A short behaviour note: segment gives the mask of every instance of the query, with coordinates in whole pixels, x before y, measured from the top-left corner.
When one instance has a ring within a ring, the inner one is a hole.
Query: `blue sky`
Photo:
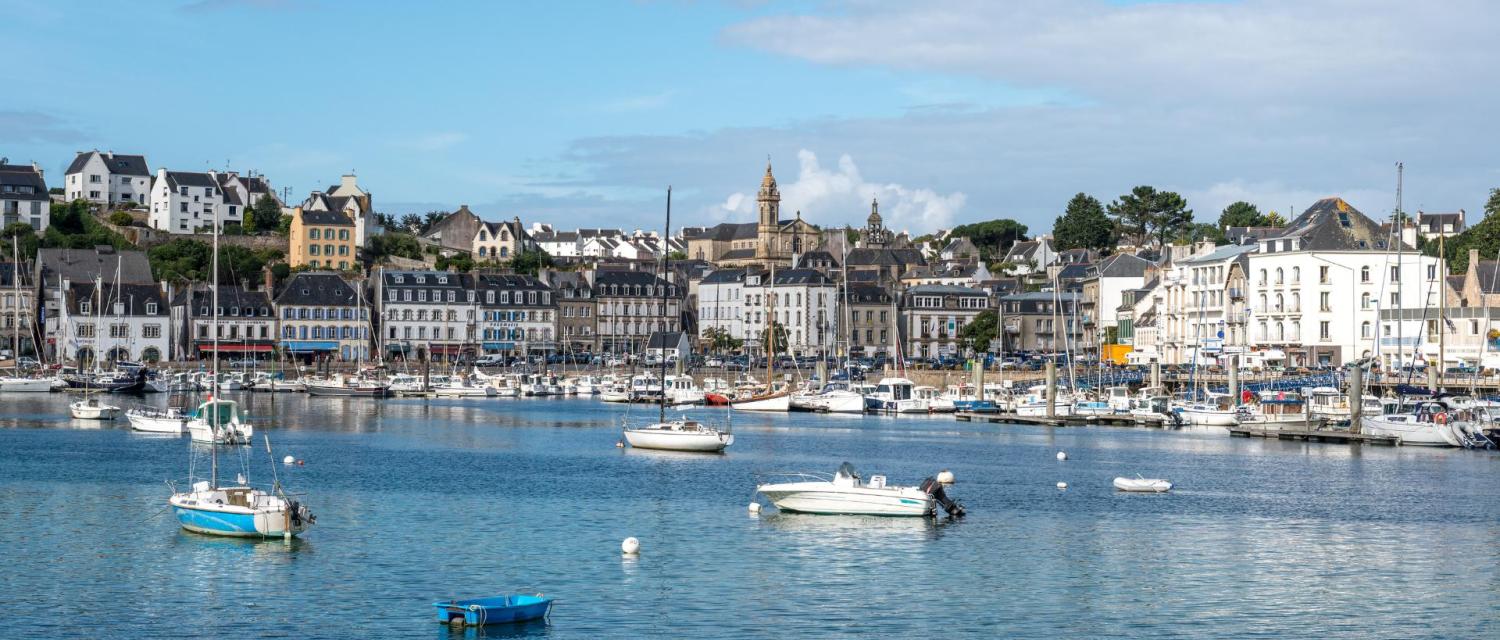
[[[0,0],[9,24],[0,55],[35,63],[9,81],[0,109],[0,156],[41,163],[56,181],[75,150],[94,148],[146,154],[153,168],[259,170],[299,198],[353,169],[387,212],[449,208],[465,202],[483,215],[578,226],[660,227],[661,191],[673,183],[682,224],[749,219],[750,199],[769,154],[783,186],[785,206],[823,224],[860,223],[877,196],[891,224],[916,231],[1007,215],[1045,232],[1073,192],[1086,191],[1106,201],[1140,182],[1181,191],[1203,220],[1241,197],[1270,210],[1303,209],[1319,196],[1342,195],[1369,214],[1385,213],[1393,205],[1394,162],[1408,163],[1408,209],[1479,211],[1489,187],[1499,186],[1489,112],[1496,90],[1485,82],[1498,50],[1481,28],[1496,17],[1487,3],[1456,3],[1423,9],[1398,3],[1260,2],[1141,4],[1091,1],[949,2],[568,2],[442,3],[225,0],[115,4]]]

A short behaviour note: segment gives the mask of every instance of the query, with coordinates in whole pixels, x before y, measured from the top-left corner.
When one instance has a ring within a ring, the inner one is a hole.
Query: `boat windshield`
[[[836,476],[839,477],[846,477],[852,479],[857,483],[860,477],[859,475],[851,463],[847,462],[843,462],[837,471]]]
[[[216,424],[229,424],[236,418],[237,408],[235,402],[225,401],[204,402],[193,415],[202,420],[207,423]]]

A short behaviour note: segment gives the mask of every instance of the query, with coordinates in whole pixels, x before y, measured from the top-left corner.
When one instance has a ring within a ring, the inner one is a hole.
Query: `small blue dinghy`
[[[453,624],[460,618],[466,626],[477,626],[531,621],[541,619],[546,617],[554,600],[539,593],[534,595],[510,594],[481,598],[445,601],[433,603],[438,610],[437,618],[440,623]]]

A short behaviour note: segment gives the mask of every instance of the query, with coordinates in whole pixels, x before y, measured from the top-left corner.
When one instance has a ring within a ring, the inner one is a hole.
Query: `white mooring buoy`
[[[1059,451],[1056,455],[1056,459],[1059,461],[1065,461],[1068,457],[1066,453]]]
[[[628,537],[622,542],[621,547],[623,553],[627,555],[634,555],[639,552],[640,544],[637,538],[633,537]]]
[[[937,482],[943,485],[952,485],[955,481],[955,476],[951,471],[944,469],[937,474],[936,478]]]
[[[1065,490],[1068,486],[1066,482],[1057,482],[1056,484],[1057,488],[1061,490]]]
[[[296,461],[294,456],[290,455],[284,456],[283,463],[286,465],[293,465]]]
[[[761,506],[758,502],[753,502],[748,505],[749,513],[754,514],[758,514],[761,510]]]

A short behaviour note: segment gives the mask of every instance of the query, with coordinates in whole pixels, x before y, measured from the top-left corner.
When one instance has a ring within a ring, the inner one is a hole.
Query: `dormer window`
[[[393,278],[393,284],[402,284],[404,280],[403,276],[399,275],[395,275]]]
[[[438,276],[437,280],[439,285],[440,284],[447,284],[448,280],[446,276]]]
[[[87,314],[91,312],[91,302],[84,301],[79,303],[79,310],[81,314]]]
[[[419,275],[415,277],[415,282],[418,284],[425,284],[425,276]]]

